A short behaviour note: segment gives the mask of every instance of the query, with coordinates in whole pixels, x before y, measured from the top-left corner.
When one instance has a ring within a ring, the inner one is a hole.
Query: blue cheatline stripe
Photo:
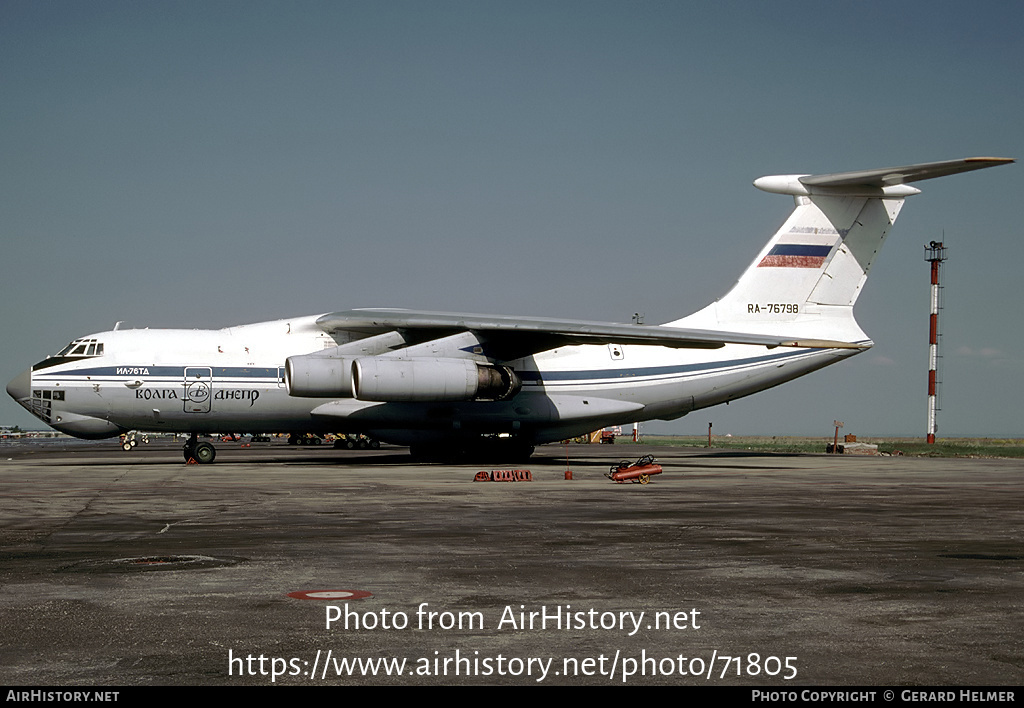
[[[778,244],[769,251],[769,256],[797,256],[826,257],[833,250],[831,245],[791,244]]]
[[[77,376],[110,377],[139,376],[162,377],[184,377],[186,369],[192,370],[193,377],[196,370],[210,369],[214,378],[271,378],[276,379],[278,374],[278,367],[214,367],[199,365],[188,366],[112,366],[41,373],[37,373],[36,377],[51,375],[58,377]]]
[[[618,380],[701,372],[727,368],[736,368],[803,356],[826,350],[814,349],[747,358],[694,364],[624,369],[608,369],[584,371],[520,371],[516,372],[524,382],[534,382],[539,383],[561,381],[575,381],[597,379],[605,379]]]
[[[580,371],[547,371],[517,370],[517,374],[526,383],[535,383],[595,380],[606,380],[621,382],[637,378],[697,373],[728,368],[737,368],[804,357],[828,350],[822,349],[809,349],[778,353],[754,357],[689,364],[628,368],[599,369]],[[39,381],[50,379],[96,377],[116,378],[146,376],[153,378],[167,378],[183,380],[185,369],[210,368],[214,379],[261,379],[277,382],[277,368],[243,367],[207,367],[191,366],[162,366],[136,367],[129,366],[104,367],[38,374],[33,378]]]

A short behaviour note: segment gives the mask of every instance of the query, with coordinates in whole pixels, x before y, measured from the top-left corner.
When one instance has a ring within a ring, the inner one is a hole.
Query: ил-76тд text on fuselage
[[[780,175],[754,181],[760,189],[794,196],[795,210],[726,295],[693,315],[659,326],[403,310],[359,309],[214,330],[117,329],[80,338],[10,381],[8,394],[55,429],[84,438],[111,437],[130,430],[202,434],[212,431],[318,433],[362,433],[384,441],[428,449],[470,447],[495,439],[526,455],[534,445],[564,439],[608,425],[671,418],[767,389],[865,350],[872,344],[854,320],[853,308],[875,256],[907,196],[919,193],[910,182],[1009,163],[1004,157],[967,159],[825,175]],[[213,448],[205,443],[199,461],[213,461]],[[195,435],[186,446],[186,458],[197,451]]]

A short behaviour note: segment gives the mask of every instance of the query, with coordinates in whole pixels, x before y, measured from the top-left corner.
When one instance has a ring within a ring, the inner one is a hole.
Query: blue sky
[[[982,155],[1023,158],[1024,7],[1017,3],[607,2],[8,2],[0,5],[0,215],[4,336],[0,372],[5,381],[78,335],[109,329],[118,319],[133,327],[214,327],[357,307],[392,306],[627,322],[639,310],[650,324],[676,319],[723,295],[791,210],[790,198],[758,192],[750,182],[762,174],[840,171]],[[924,435],[927,358],[928,274],[922,244],[946,238],[941,435],[1022,436],[1019,404],[1024,361],[1016,251],[1024,169],[1020,164],[922,183],[923,194],[909,199],[857,305],[858,320],[877,346],[852,360],[745,400],[647,428],[652,432],[719,433],[829,435],[833,418],[858,435]],[[30,425],[35,421],[5,396],[0,405],[0,423]]]

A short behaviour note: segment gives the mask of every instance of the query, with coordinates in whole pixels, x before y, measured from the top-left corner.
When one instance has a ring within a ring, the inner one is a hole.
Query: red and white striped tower
[[[941,287],[939,277],[940,265],[946,258],[946,249],[942,242],[931,241],[929,245],[925,246],[925,260],[931,263],[931,304],[929,334],[928,411],[927,434],[927,443],[934,444],[937,430],[936,416],[938,409],[938,387],[937,370],[939,358],[939,343],[938,314],[941,307]]]

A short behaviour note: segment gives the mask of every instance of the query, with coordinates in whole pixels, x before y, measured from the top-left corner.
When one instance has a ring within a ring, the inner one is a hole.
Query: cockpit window
[[[81,357],[100,356],[103,354],[104,344],[94,339],[78,339],[70,343],[59,352],[56,356],[61,357]]]

